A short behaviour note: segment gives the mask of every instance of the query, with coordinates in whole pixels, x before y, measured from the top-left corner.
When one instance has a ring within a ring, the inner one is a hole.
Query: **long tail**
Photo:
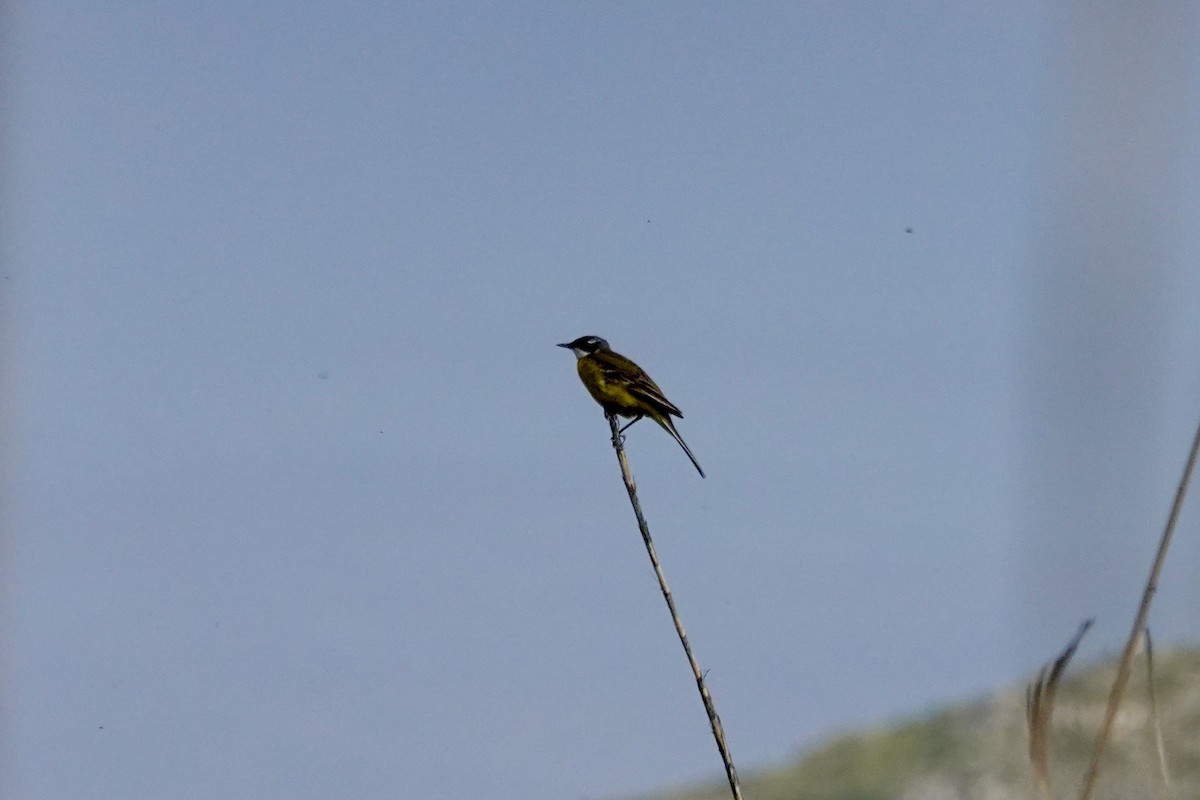
[[[701,478],[705,478],[705,474],[699,463],[676,429],[669,416],[665,416],[660,417],[654,417],[655,421],[669,433],[682,448],[697,470]]]

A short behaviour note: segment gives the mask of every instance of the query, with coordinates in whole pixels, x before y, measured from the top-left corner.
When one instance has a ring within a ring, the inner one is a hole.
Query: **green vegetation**
[[[988,699],[947,708],[887,727],[839,736],[804,753],[795,762],[757,773],[743,772],[743,792],[747,800],[1033,800],[1035,793],[1028,762],[1023,686],[1013,686]],[[1170,782],[1164,777],[1157,751],[1144,662],[1138,662],[1118,715],[1095,800],[1131,800],[1200,797],[1200,650],[1182,650],[1155,655],[1155,693]],[[1051,785],[1055,798],[1076,798],[1102,719],[1116,667],[1110,663],[1069,672],[1059,691],[1051,732]],[[728,787],[720,782],[683,792],[647,796],[647,800],[722,800],[729,797]]]

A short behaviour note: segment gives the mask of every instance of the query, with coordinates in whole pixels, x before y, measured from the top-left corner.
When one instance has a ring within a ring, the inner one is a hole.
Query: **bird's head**
[[[572,350],[578,358],[582,358],[588,355],[601,351],[605,351],[610,349],[606,339],[591,335],[586,335],[568,343],[559,343],[558,346]]]

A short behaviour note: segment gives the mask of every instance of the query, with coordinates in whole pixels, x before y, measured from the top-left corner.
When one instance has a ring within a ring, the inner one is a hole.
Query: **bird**
[[[618,431],[623,431],[644,417],[650,418],[670,434],[681,447],[703,479],[705,474],[698,461],[676,429],[671,417],[684,417],[680,409],[668,400],[655,382],[636,363],[612,350],[605,339],[592,335],[584,335],[570,342],[556,345],[570,350],[577,356],[577,370],[582,383],[608,416],[618,415],[632,419]]]

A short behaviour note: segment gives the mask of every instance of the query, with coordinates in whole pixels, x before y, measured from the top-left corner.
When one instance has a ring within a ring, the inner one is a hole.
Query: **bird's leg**
[[[622,433],[631,426],[638,421],[642,419],[644,415],[639,414],[626,424],[619,429],[617,433]]]
[[[620,447],[623,443],[624,438],[621,434],[619,430],[617,430],[612,437],[612,442],[615,448]],[[606,410],[605,415],[606,421],[610,421],[610,424],[614,422],[618,419],[617,415]]]

